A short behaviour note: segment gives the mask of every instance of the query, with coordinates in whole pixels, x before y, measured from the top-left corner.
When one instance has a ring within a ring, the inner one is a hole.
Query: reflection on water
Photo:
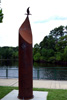
[[[18,67],[18,61],[12,60],[0,60],[0,68],[4,68],[2,67],[6,68],[9,68]]]
[[[61,66],[53,64],[45,64],[41,63],[43,64],[35,63],[33,65],[33,79],[48,79],[52,80],[50,79],[55,80],[67,80],[67,67],[65,66]],[[17,78],[18,76],[18,61],[0,61],[0,77],[3,78]]]

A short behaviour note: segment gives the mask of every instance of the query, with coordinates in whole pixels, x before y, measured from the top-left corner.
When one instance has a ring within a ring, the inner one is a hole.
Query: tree
[[[38,44],[37,43],[34,45],[33,52],[33,56],[38,52],[40,51],[40,48]]]
[[[55,37],[54,39],[52,35],[48,35],[50,36],[45,36],[43,40],[44,41],[41,41],[39,45],[40,45],[40,48],[53,49],[55,50]]]
[[[0,11],[0,23],[2,23],[3,17],[2,8]]]
[[[67,61],[67,45],[64,50],[63,57],[64,57],[64,61]]]
[[[64,36],[64,26],[59,26],[58,29],[58,34],[60,37]]]
[[[62,61],[62,55],[64,55],[60,52],[57,52],[56,55],[56,60],[58,61]]]
[[[65,26],[65,35],[67,35],[67,26]]]
[[[7,47],[0,47],[0,59],[18,59],[18,47],[9,47],[5,46]]]
[[[55,47],[57,51],[58,52],[59,52],[63,53],[64,49],[67,45],[67,35],[60,37],[58,42],[56,43]]]
[[[44,41],[41,41],[39,45],[40,45],[40,48],[47,48],[48,46],[48,36],[45,36],[43,40]]]
[[[62,26],[57,27],[52,30],[51,30],[49,34],[53,36],[56,40],[56,43],[58,41],[59,37],[65,36],[64,35],[64,26],[60,25]]]
[[[53,57],[54,55],[54,50],[52,49],[48,49],[42,48],[41,53],[41,59],[47,61],[49,61],[50,57]]]
[[[3,17],[2,8],[0,6],[0,23],[2,23]],[[0,4],[1,4],[1,0],[0,0]]]
[[[38,44],[40,45],[36,44],[35,45],[33,49],[33,55],[35,56],[33,56],[35,60],[47,61],[48,62],[63,61],[67,61],[67,26],[61,26],[63,25],[60,26],[55,28],[51,31],[50,31],[49,35],[44,37],[44,39]]]
[[[39,61],[41,56],[39,52],[37,52],[34,56],[34,61]]]
[[[52,35],[57,41],[58,33],[58,28],[53,28],[55,29],[51,30],[49,34]]]

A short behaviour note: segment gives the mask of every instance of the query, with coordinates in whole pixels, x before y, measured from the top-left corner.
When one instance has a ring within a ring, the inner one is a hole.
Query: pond
[[[61,65],[50,64],[44,63],[46,64],[42,63],[34,63],[33,66],[33,79],[45,79],[49,80],[47,79],[52,80],[67,80],[67,66],[63,65],[65,66]],[[5,61],[1,61],[0,59],[0,78],[18,78],[18,61],[9,61],[11,60]]]

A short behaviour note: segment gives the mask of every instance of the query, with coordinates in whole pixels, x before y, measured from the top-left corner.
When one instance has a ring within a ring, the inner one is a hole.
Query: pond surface
[[[38,63],[34,63],[33,66],[33,79],[42,79],[57,80],[67,80],[67,66],[64,65],[63,67],[63,65],[59,66],[61,65],[49,64],[40,63],[42,64]],[[0,59],[0,78],[18,78],[18,61],[1,61]]]

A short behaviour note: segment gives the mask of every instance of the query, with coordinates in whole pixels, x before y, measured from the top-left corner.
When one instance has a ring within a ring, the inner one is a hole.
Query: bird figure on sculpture
[[[29,7],[30,8],[29,6],[27,9],[27,15],[30,15]]]

